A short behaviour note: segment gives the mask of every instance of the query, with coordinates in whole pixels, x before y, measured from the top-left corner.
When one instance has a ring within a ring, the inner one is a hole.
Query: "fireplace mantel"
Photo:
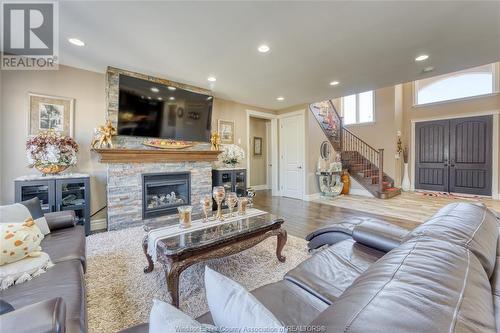
[[[165,162],[192,162],[205,161],[207,162],[216,161],[220,151],[183,149],[174,150],[158,149],[141,149],[119,148],[109,148],[105,149],[91,149],[99,155],[101,163],[142,163]]]

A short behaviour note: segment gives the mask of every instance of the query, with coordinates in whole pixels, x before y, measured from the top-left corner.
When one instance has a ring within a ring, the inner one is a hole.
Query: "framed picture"
[[[28,135],[35,135],[42,131],[51,129],[64,135],[73,137],[74,105],[74,99],[68,98],[44,95],[30,93],[29,98]]]
[[[262,138],[260,137],[254,137],[253,144],[253,154],[256,155],[262,155]]]
[[[230,121],[222,120],[218,119],[218,132],[220,136],[222,145],[223,144],[233,144],[234,142],[234,128],[235,124],[234,121]]]

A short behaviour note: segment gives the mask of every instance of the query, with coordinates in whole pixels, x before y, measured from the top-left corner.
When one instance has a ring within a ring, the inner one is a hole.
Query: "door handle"
[[[302,166],[299,166],[296,168],[301,169],[302,169]]]

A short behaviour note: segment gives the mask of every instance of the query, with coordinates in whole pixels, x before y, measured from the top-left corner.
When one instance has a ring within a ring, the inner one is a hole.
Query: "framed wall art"
[[[234,144],[234,129],[235,125],[234,121],[220,120],[219,118],[218,123],[218,132],[220,136],[221,142],[223,144]]]
[[[260,137],[254,137],[253,144],[253,154],[257,156],[263,155],[262,154],[262,138]]]
[[[63,135],[73,137],[74,133],[73,123],[74,121],[74,99],[70,98],[60,97],[29,93],[29,100],[28,133],[28,135],[35,135],[42,131],[51,129]]]

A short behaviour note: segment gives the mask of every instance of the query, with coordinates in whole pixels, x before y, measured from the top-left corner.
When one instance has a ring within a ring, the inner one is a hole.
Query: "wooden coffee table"
[[[266,214],[245,218],[232,222],[222,224],[215,222],[208,222],[213,225],[203,230],[197,230],[181,235],[165,238],[157,242],[157,259],[164,268],[168,290],[172,298],[172,305],[179,307],[179,278],[181,273],[191,265],[204,261],[229,256],[250,248],[256,245],[271,236],[277,236],[276,256],[280,262],[285,262],[285,258],[281,253],[287,239],[287,232],[282,227],[284,220],[266,212]],[[148,252],[148,235],[143,240],[143,249],[149,265],[143,269],[146,274],[154,270],[154,263]]]

